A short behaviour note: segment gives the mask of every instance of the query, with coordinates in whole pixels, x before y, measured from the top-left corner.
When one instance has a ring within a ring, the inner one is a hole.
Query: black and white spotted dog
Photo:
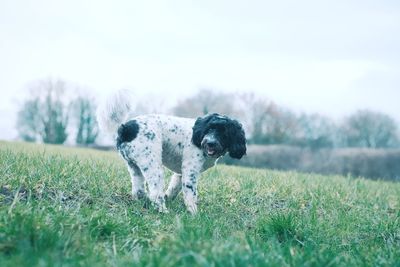
[[[193,214],[197,212],[197,183],[200,173],[215,165],[217,159],[227,153],[233,158],[239,159],[246,154],[246,142],[244,130],[238,121],[216,114],[207,115],[196,120],[164,115],[145,115],[134,117],[129,117],[130,107],[130,101],[125,92],[121,91],[108,100],[107,104],[98,111],[98,121],[101,128],[114,135],[118,151],[126,163],[132,180],[132,194],[134,198],[140,198],[146,195],[160,212],[166,212],[165,199],[174,199],[182,189],[185,204],[189,212]],[[174,172],[168,187],[164,195],[164,178],[163,165]]]

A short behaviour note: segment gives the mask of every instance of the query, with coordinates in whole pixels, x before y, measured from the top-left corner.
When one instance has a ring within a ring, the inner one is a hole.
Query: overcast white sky
[[[257,92],[298,111],[319,112],[337,118],[361,108],[368,108],[385,112],[400,120],[400,0],[272,1],[218,1],[214,0],[190,1],[179,0],[159,1],[98,1],[70,0],[66,1],[46,0],[0,0],[0,139],[12,139],[16,137],[15,124],[15,113],[25,94],[28,83],[51,76],[90,87],[99,96],[104,96],[114,90],[127,87],[133,88],[139,96],[149,93],[174,101],[182,95],[188,96],[200,88],[210,88],[226,91],[252,91]]]

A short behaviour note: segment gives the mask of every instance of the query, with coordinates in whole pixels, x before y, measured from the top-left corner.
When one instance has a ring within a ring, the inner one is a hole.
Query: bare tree
[[[315,149],[320,148],[333,147],[336,142],[337,128],[335,124],[331,119],[321,115],[317,114],[301,114],[297,119],[297,129],[293,137],[293,143],[297,145],[310,147]]]
[[[76,126],[77,131],[75,140],[77,144],[84,145],[94,144],[98,135],[98,127],[96,119],[96,105],[94,99],[90,97],[81,95],[73,101],[71,105],[72,109],[72,114],[74,118],[74,122]]]
[[[270,103],[268,99],[261,97],[257,96],[253,93],[243,93],[238,96],[239,102],[239,108],[241,111],[239,117],[244,125],[244,127],[246,130],[246,135],[251,143],[261,143],[265,132],[265,126],[268,110]]]
[[[291,143],[297,129],[297,119],[294,113],[289,110],[279,106],[273,103],[271,103],[268,108],[264,127],[265,131],[264,143],[269,144],[286,144]]]
[[[215,112],[228,115],[238,119],[243,123],[248,138],[251,143],[264,144],[289,143],[294,133],[296,125],[296,118],[293,113],[279,106],[265,98],[256,95],[252,93],[243,93],[241,94],[216,92],[211,90],[200,90],[197,94],[189,98],[180,101],[177,106],[173,108],[173,113],[178,116],[195,117],[209,113]]]
[[[37,82],[30,87],[31,98],[24,103],[18,114],[17,124],[17,129],[21,138],[27,141],[37,141],[39,140],[45,143],[60,144],[64,143],[68,136],[66,129],[68,122],[68,109],[63,98],[66,85],[64,81],[58,80],[54,80],[49,78],[49,79]]]
[[[238,98],[241,102],[242,118],[248,132],[249,142],[257,144],[275,144],[290,143],[295,133],[297,125],[295,114],[288,110],[263,97],[259,97],[252,93],[240,94]]]
[[[399,142],[398,135],[398,128],[396,122],[389,116],[385,114],[368,110],[361,110],[352,115],[345,120],[343,127],[343,132],[347,141],[347,145],[351,147],[385,148],[398,146]]]
[[[236,106],[236,98],[235,94],[227,93],[216,92],[212,90],[206,89],[202,89],[193,96],[182,100],[172,109],[172,113],[177,116],[190,117],[194,118],[200,116],[211,113],[218,113],[233,116],[237,115],[238,111],[235,106]]]
[[[22,107],[18,112],[17,117],[17,129],[21,138],[25,141],[32,142],[37,141],[41,139],[41,123],[40,119],[38,115],[39,111],[39,99],[32,99],[34,100],[29,100],[24,103]]]

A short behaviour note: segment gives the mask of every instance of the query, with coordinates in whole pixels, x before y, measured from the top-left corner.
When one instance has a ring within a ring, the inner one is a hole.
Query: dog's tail
[[[105,132],[115,137],[116,137],[119,126],[126,121],[129,117],[132,110],[132,98],[131,93],[127,90],[120,90],[110,97],[106,102],[99,106],[97,113],[97,119],[99,126],[100,130]]]

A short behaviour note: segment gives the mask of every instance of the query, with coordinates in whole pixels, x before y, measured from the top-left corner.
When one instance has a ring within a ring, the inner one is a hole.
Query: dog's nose
[[[208,140],[207,145],[209,148],[213,148],[217,146],[217,142],[215,141],[209,141]]]

